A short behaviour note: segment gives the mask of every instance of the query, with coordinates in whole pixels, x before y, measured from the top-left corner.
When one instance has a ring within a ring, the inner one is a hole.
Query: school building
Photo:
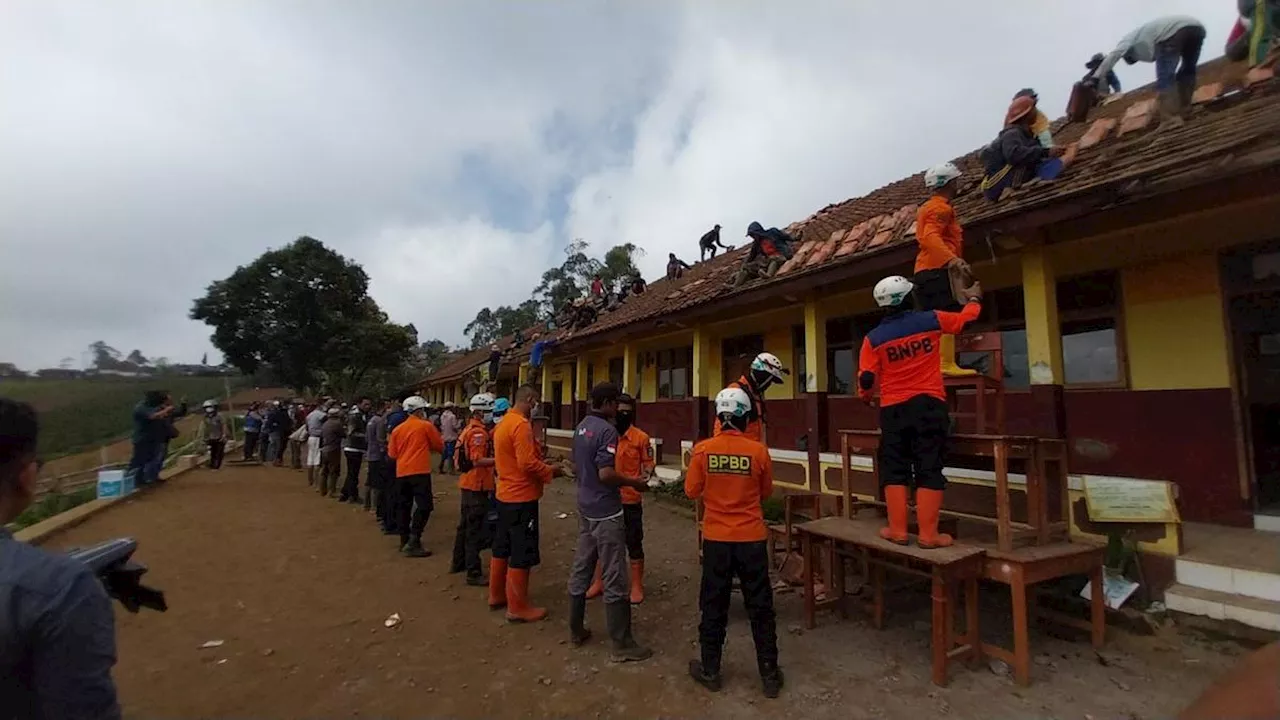
[[[995,203],[980,197],[977,151],[959,158],[964,188],[955,203],[965,234],[965,255],[986,292],[981,317],[966,333],[985,337],[982,350],[959,358],[1002,384],[1005,433],[1066,440],[1073,533],[1095,533],[1078,490],[1088,476],[1171,481],[1182,520],[1226,526],[1279,529],[1280,483],[1280,100],[1275,79],[1244,77],[1244,69],[1216,61],[1203,65],[1194,113],[1182,127],[1159,127],[1153,90],[1139,88],[1094,111],[1085,124],[1054,123],[1056,144],[1081,143],[1079,156],[1058,181],[1026,185]],[[779,487],[839,494],[842,490],[838,429],[876,429],[878,411],[856,399],[854,387],[859,343],[879,319],[870,289],[886,274],[912,274],[915,210],[927,197],[921,173],[828,207],[786,229],[801,240],[799,249],[775,277],[732,288],[729,282],[746,252],[742,249],[696,265],[675,281],[661,280],[587,327],[562,334],[536,371],[518,351],[499,378],[506,383],[537,376],[557,428],[568,429],[584,414],[588,387],[608,378],[639,398],[637,425],[662,441],[664,462],[673,463],[712,430],[712,397],[761,351],[774,352],[792,371],[790,382],[767,391],[767,435]],[[947,508],[991,512],[995,492],[989,471],[971,463],[948,469]],[[487,358],[487,350],[462,358],[423,381],[431,401],[464,401],[466,377]],[[1171,525],[1135,526],[1145,549],[1175,557],[1181,550],[1180,527]],[[973,406],[973,390],[960,389],[960,406]],[[874,496],[876,488],[861,484],[857,493]],[[1026,513],[1014,497],[1013,513]]]

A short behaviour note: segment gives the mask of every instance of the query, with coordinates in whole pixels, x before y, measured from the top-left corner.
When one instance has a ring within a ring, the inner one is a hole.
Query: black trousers
[[[643,541],[644,537],[643,518],[643,506],[639,503],[623,505],[625,536],[628,558],[634,560],[644,560]]]
[[[365,453],[358,451],[344,450],[347,466],[347,474],[340,496],[340,500],[359,499],[359,476]]]
[[[921,271],[913,275],[912,282],[915,287],[913,293],[920,309],[925,310],[958,311],[962,309],[953,295],[949,271],[945,268],[941,268]]]
[[[945,490],[946,481],[943,473],[950,420],[946,403],[932,396],[917,395],[902,403],[880,408],[881,440],[877,462],[882,485],[912,485],[913,480],[917,488]]]
[[[497,501],[497,524],[493,542],[492,553],[494,558],[508,560],[509,567],[515,569],[530,569],[540,564],[539,501],[533,501],[518,503],[509,503]]]
[[[432,488],[432,479],[430,474],[401,477],[396,480],[398,500],[397,527],[399,531],[402,546],[413,540],[419,543],[434,507]]]
[[[256,456],[259,443],[260,432],[250,432],[246,431],[244,435],[245,439],[244,450],[244,460],[247,461],[251,460]]]
[[[396,461],[388,457],[385,461],[383,469],[384,477],[384,491],[381,496],[384,507],[384,529],[394,533],[399,531],[398,519],[399,515],[399,487],[397,483]]]
[[[225,452],[226,444],[226,439],[211,439],[207,441],[209,449],[209,466],[212,470],[221,468]]]
[[[482,548],[485,517],[488,511],[489,503],[487,492],[461,489],[460,514],[454,542],[451,570],[456,571],[465,570],[468,577],[480,577],[482,573],[480,554]]]
[[[268,461],[268,455],[269,445],[267,433],[263,432],[259,432],[259,438],[258,451],[260,460],[264,463]]]
[[[769,574],[769,555],[766,541],[750,542],[727,542],[704,540],[700,597],[701,622],[698,626],[702,665],[711,673],[719,673],[734,577],[739,580],[755,646],[758,666],[762,674],[778,666],[778,653],[775,612]]]

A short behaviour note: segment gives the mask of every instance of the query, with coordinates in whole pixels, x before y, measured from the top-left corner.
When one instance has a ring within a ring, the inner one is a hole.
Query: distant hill
[[[239,377],[232,378],[189,376],[124,377],[98,375],[63,378],[24,378],[0,377],[0,396],[26,401],[37,409],[41,426],[40,453],[45,460],[87,449],[126,436],[131,430],[133,408],[149,389],[167,389],[176,401],[185,397],[194,410],[205,399],[223,399],[228,385],[233,393],[248,386],[248,379]]]

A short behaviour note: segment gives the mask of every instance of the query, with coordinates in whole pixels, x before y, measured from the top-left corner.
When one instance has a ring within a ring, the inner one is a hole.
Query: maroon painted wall
[[[652,437],[662,439],[664,444],[664,455],[670,453],[673,458],[679,455],[679,442],[693,439],[693,400],[673,400],[639,403],[637,409],[636,424]]]
[[[1252,510],[1240,499],[1234,423],[1229,388],[1198,390],[1071,390],[1063,393],[1070,453],[1069,472],[1167,480],[1179,485],[1179,510],[1185,520],[1250,526]],[[1046,436],[1050,421],[1044,408],[1038,408],[1029,393],[1017,392],[1005,396],[1007,434]],[[877,411],[854,398],[834,397],[828,399],[832,436],[829,451],[839,451],[838,429],[874,429],[877,425]],[[971,398],[961,398],[961,410],[971,410]],[[973,431],[962,425],[960,431]]]
[[[787,400],[768,400],[766,405],[767,439],[770,447],[788,450],[796,450],[800,448],[798,441],[801,436],[807,434],[807,422],[805,414],[805,402],[803,398]]]

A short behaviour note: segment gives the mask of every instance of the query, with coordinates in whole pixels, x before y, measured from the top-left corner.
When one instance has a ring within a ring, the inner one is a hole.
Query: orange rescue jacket
[[[918,395],[927,395],[946,401],[939,346],[941,336],[958,334],[966,324],[979,316],[982,306],[972,301],[959,313],[940,311],[910,311],[887,318],[864,337],[859,356],[859,395],[864,400],[870,400],[872,391],[861,389],[862,373],[872,373],[878,380],[880,388],[880,406],[885,407],[901,403]]]
[[[702,533],[705,540],[728,542],[762,542],[768,537],[761,504],[772,492],[772,466],[768,450],[763,444],[731,428],[714,437],[700,442],[694,446],[686,476],[685,491],[690,498],[701,498],[704,509]]]
[[[935,195],[920,206],[917,213],[916,232],[919,248],[913,272],[918,273],[922,271],[942,268],[954,258],[963,256],[963,239],[962,230],[951,204],[945,197]]]
[[[387,452],[388,456],[396,461],[396,476],[429,475],[432,471],[432,463],[431,452],[444,453],[444,443],[441,435],[432,423],[415,415],[411,415],[396,427],[389,439]]]
[[[649,435],[633,425],[618,440],[615,459],[615,470],[622,475],[632,478],[641,478],[653,469],[654,463]],[[642,494],[634,488],[623,486],[620,490],[623,504],[642,504]]]
[[[488,492],[495,490],[494,466],[480,466],[475,463],[492,457],[492,437],[479,420],[471,419],[460,435],[458,440],[459,446],[457,452],[463,453],[472,464],[472,469],[461,476],[459,480],[459,488],[465,490]]]
[[[500,421],[493,433],[494,453],[497,481],[496,500],[507,503],[520,503],[540,500],[545,486],[553,478],[553,468],[542,460],[528,418],[513,408]]]

